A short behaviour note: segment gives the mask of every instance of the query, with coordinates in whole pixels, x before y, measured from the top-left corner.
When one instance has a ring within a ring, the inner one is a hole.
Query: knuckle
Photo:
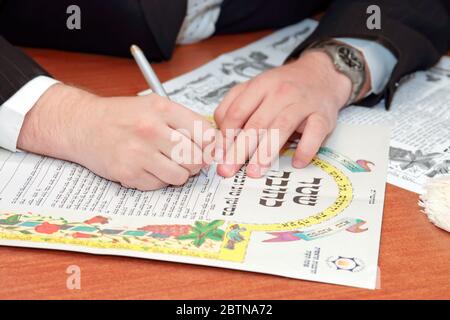
[[[156,97],[152,102],[152,108],[156,111],[162,113],[168,111],[169,107],[169,106],[171,103],[167,101],[160,97]]]
[[[289,114],[285,112],[283,113],[281,113],[277,118],[275,128],[280,130],[283,129],[291,129],[293,121],[292,115]]]
[[[149,121],[142,120],[135,124],[135,131],[138,136],[145,137],[153,137],[157,136],[158,132],[158,127],[156,124]]]
[[[161,98],[160,96],[160,100],[157,102],[156,106],[157,105],[156,111],[157,111],[164,115],[170,114],[172,115],[179,116],[179,113],[181,109],[188,109],[175,102],[171,101],[166,98]]]
[[[259,117],[253,117],[248,121],[247,128],[255,129],[259,129],[267,127],[266,126],[266,122],[263,118]]]
[[[238,104],[234,104],[236,105],[231,106],[227,117],[229,121],[233,123],[241,121],[244,117],[245,110],[244,107]]]
[[[294,83],[290,82],[283,81],[278,85],[277,92],[280,96],[284,96],[294,94],[292,93],[296,92],[297,88]]]
[[[316,114],[312,123],[312,125],[314,128],[315,129],[319,129],[317,130],[323,129],[327,132],[330,132],[332,128],[332,124],[329,118],[321,114]]]

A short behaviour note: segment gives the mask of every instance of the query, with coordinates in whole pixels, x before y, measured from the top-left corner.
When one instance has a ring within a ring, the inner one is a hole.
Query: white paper
[[[248,179],[242,169],[234,178],[222,179],[211,168],[208,174],[191,178],[185,186],[179,188],[169,187],[155,192],[142,192],[125,188],[97,176],[81,166],[68,162],[32,154],[0,151],[0,245],[33,247],[145,258],[196,264],[259,272],[295,278],[375,289],[387,167],[387,160],[390,132],[386,127],[339,125],[310,166],[301,170],[291,167],[292,150],[287,150],[279,160],[278,167],[261,179]],[[282,63],[288,53],[314,29],[316,22],[309,20],[276,33],[250,46],[223,56],[192,72],[167,83],[166,88],[172,99],[210,116],[218,102],[233,84],[244,81],[264,70]]]

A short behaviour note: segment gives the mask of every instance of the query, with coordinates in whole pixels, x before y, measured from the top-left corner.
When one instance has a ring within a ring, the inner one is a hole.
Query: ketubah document
[[[247,178],[244,167],[234,178],[224,179],[216,174],[213,166],[206,175],[194,176],[182,187],[170,187],[154,192],[143,192],[124,188],[113,182],[100,178],[81,166],[69,162],[32,154],[0,151],[0,245],[78,251],[95,254],[117,255],[188,263],[258,272],[294,278],[374,289],[376,285],[379,245],[388,161],[389,129],[382,127],[340,125],[327,140],[309,167],[299,170],[291,166],[292,146],[287,146],[277,164],[264,178],[256,180]],[[281,64],[288,53],[314,29],[316,22],[306,21],[276,33],[247,47],[223,56],[196,70],[165,84],[172,99],[206,115],[211,115],[214,108],[230,87],[271,67]]]

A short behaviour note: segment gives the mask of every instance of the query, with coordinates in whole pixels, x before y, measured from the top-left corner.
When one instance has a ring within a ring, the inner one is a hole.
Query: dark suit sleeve
[[[378,41],[393,52],[398,59],[398,63],[384,92],[377,96],[373,95],[363,101],[361,105],[372,106],[379,102],[382,98],[386,98],[386,105],[389,107],[398,84],[402,77],[415,71],[429,68],[437,62],[442,55],[446,53],[450,46],[450,24],[447,0],[340,0],[336,0],[331,4],[315,32],[301,45],[292,53],[291,57],[296,57],[306,48],[314,42],[323,39],[342,37],[360,38]],[[381,30],[368,30],[367,25],[367,7],[375,4],[381,8]]]
[[[34,78],[41,75],[48,75],[48,73],[29,57],[19,49],[13,46],[0,36],[0,106],[6,101],[25,84]]]

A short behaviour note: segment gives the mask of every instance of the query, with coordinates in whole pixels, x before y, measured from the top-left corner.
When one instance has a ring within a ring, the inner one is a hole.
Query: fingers
[[[327,118],[321,115],[314,113],[307,119],[302,136],[296,150],[293,160],[293,166],[297,168],[303,168],[307,166],[312,160],[319,150],[320,147],[325,139],[332,130],[334,126]]]
[[[215,152],[215,160],[220,163],[224,161],[224,156],[226,153],[227,148],[231,146],[233,142],[236,137],[235,127],[228,127],[226,122],[230,113],[228,112],[231,106],[236,104],[236,99],[243,93],[248,89],[249,81],[234,86],[230,91],[225,97],[217,108],[214,113],[214,118],[216,122],[218,128],[222,129],[221,134],[216,137]]]
[[[283,112],[278,115],[270,126],[265,135],[263,136],[255,153],[250,160],[250,162],[247,168],[247,175],[252,178],[261,178],[270,169],[272,164],[278,157],[281,149],[293,134],[306,115],[298,115],[300,109],[298,104],[292,104],[284,109]]]
[[[246,89],[248,82],[244,82],[244,83],[237,85],[231,89],[216,109],[214,113],[214,118],[216,123],[218,127],[221,127],[227,111],[229,107],[240,94]]]
[[[142,170],[132,178],[121,185],[126,188],[132,188],[137,189],[143,191],[150,191],[160,189],[166,187],[168,184],[162,181],[157,178],[152,174],[144,170]]]
[[[234,175],[242,166],[245,163],[249,156],[251,154],[255,151],[258,145],[259,137],[259,131],[254,129],[249,129],[241,132],[236,139],[227,150],[224,161],[224,163],[219,165],[217,169],[220,175],[226,177],[230,177]]]
[[[166,120],[168,125],[172,128],[178,131],[194,142],[202,149],[204,148],[212,142],[215,135],[215,130],[210,122],[204,117],[189,109],[177,104],[173,102]]]
[[[172,161],[189,171],[190,175],[197,175],[204,165],[203,158],[203,152],[198,145],[194,143],[184,135],[177,131],[170,128],[166,128],[163,137],[165,137],[161,142],[159,147],[162,154]]]
[[[171,160],[163,154],[159,153],[160,154],[154,154],[152,158],[148,163],[144,169],[151,173],[160,180],[170,185],[180,186],[187,182],[191,175],[189,171],[178,164]]]
[[[162,152],[168,157],[189,170],[193,175],[197,174],[204,165],[212,163],[214,148],[210,145],[214,145],[217,130],[212,125],[206,118],[178,104],[173,104],[169,113],[166,117],[167,124],[172,132],[161,140]],[[175,160],[172,154],[174,147],[176,152],[182,150],[190,150],[191,157],[185,152],[181,160],[179,156]],[[185,139],[181,139],[180,135],[184,135]],[[171,139],[171,143],[167,143],[167,139]]]
[[[246,122],[260,105],[263,101],[265,95],[265,91],[263,86],[255,84],[257,81],[251,81],[246,85],[246,89],[237,96],[228,108],[226,112],[225,117],[221,123],[219,128],[232,129],[243,128]]]
[[[276,102],[267,97],[246,123],[243,130],[240,132],[235,141],[231,141],[227,150],[224,164],[218,167],[218,172],[223,176],[228,177],[234,175],[240,168],[254,153],[258,146],[259,142],[267,128],[269,128],[270,124],[282,108],[274,108]]]
[[[158,130],[157,145],[157,149],[141,152],[137,152],[133,158],[133,162],[126,166],[131,169],[122,170],[119,180],[124,187],[135,188],[144,191],[159,189],[171,185],[179,186],[183,184],[193,175],[197,174],[202,167],[202,151],[197,145],[180,133],[170,128],[161,126]],[[177,154],[177,147],[181,153]]]

